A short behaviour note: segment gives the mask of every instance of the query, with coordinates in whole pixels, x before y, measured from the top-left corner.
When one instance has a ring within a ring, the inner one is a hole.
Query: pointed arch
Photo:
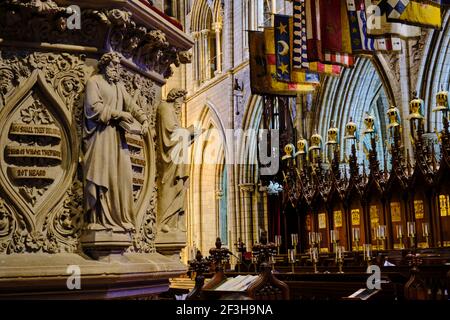
[[[188,200],[188,226],[189,224],[188,244],[197,246],[201,250],[207,252],[217,236],[222,236],[224,244],[227,242],[228,231],[224,235],[222,230],[228,230],[228,214],[226,205],[226,200],[221,202],[224,182],[227,183],[227,177],[224,177],[227,157],[226,146],[226,136],[224,127],[215,107],[209,100],[204,106],[200,113],[198,122],[196,126],[201,128],[203,132],[200,135],[190,148],[190,174],[191,178],[189,183]]]

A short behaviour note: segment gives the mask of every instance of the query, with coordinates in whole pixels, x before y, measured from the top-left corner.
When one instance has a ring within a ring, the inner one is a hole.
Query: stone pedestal
[[[115,260],[106,262],[93,260],[81,254],[48,254],[0,255],[0,299],[74,299],[78,300],[95,299],[155,299],[159,294],[168,290],[169,286],[169,278],[173,278],[185,273],[187,268],[180,263],[156,253],[146,254],[124,253],[119,261]],[[79,288],[73,286],[78,280]]]
[[[183,248],[186,247],[186,233],[178,232],[169,233],[165,233],[160,231],[157,236],[155,243],[157,252],[158,252],[166,256],[176,260],[180,260],[180,253]]]
[[[105,230],[85,230],[82,235],[80,239],[81,244],[84,252],[93,258],[101,261],[110,260],[114,256],[120,256],[128,248],[132,245],[132,241],[131,236],[128,232],[122,232],[122,233]]]

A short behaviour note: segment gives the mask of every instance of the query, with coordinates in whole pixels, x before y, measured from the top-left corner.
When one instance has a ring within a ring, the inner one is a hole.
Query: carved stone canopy
[[[68,27],[67,21],[70,16],[67,1],[27,1],[5,0],[0,3],[0,19],[5,22],[0,25],[0,38],[9,41],[75,45],[94,48],[101,51],[108,51],[112,50],[120,53],[132,63],[147,72],[154,72],[168,79],[172,74],[172,65],[177,67],[181,64],[190,63],[191,55],[188,51],[193,44],[191,40],[179,30],[165,23],[161,23],[155,12],[134,0],[124,1],[120,8],[110,8],[110,4],[93,9],[92,2],[79,1],[81,12],[79,29],[72,29]],[[150,17],[159,24],[151,25],[144,23]],[[23,26],[17,29],[18,24]]]

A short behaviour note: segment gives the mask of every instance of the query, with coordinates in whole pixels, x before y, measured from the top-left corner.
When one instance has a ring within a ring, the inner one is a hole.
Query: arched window
[[[450,10],[448,10],[443,18],[442,31],[436,30],[431,33],[426,46],[423,51],[428,53],[423,57],[419,77],[419,81],[417,81],[417,90],[419,94],[425,101],[426,130],[429,132],[439,132],[443,129],[442,116],[439,112],[433,112],[432,110],[436,105],[436,95],[440,90],[450,91]],[[436,151],[439,151],[437,147]]]
[[[191,32],[195,42],[193,50],[194,57],[194,79],[200,84],[212,78],[216,75],[222,72],[222,63],[223,59],[222,40],[223,18],[223,2],[219,0],[197,0],[194,4],[192,11],[191,24]]]

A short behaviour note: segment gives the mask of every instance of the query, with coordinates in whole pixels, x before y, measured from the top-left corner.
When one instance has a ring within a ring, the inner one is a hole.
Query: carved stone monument
[[[140,0],[113,2],[104,0],[76,2],[81,8],[80,29],[67,28],[72,11],[66,9],[64,0],[31,1],[4,0],[0,4],[0,142],[0,298],[14,293],[16,297],[43,297],[106,298],[151,296],[168,288],[168,279],[184,272],[186,268],[179,262],[157,253],[156,248],[159,191],[157,187],[157,151],[158,131],[156,127],[157,108],[161,100],[161,88],[172,74],[172,67],[191,62],[188,51],[193,43],[180,29]],[[82,273],[82,291],[69,292],[66,281],[68,276],[67,266],[78,266]],[[26,278],[27,286],[17,286]]]

